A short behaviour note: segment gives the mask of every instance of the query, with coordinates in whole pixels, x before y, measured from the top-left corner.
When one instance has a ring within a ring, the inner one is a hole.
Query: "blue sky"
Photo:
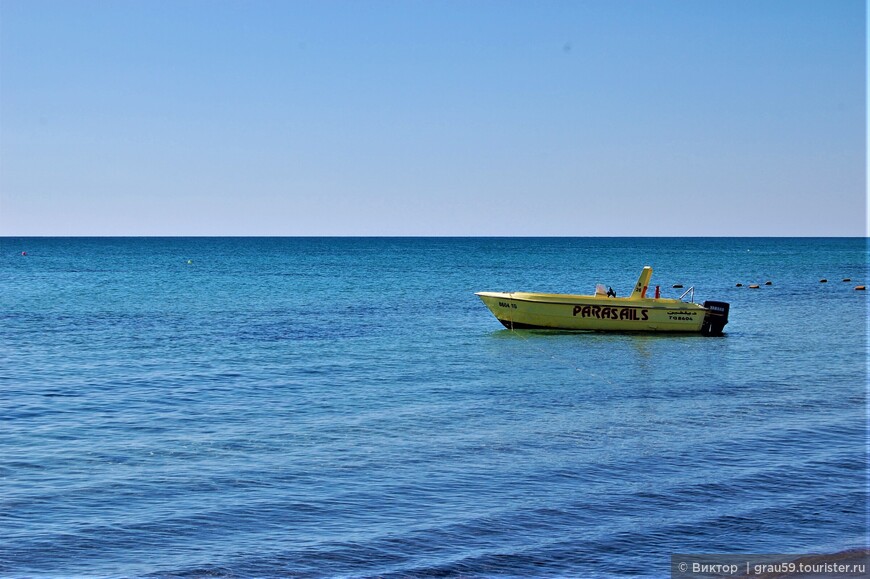
[[[446,1],[160,1],[0,0],[0,235],[751,235],[866,235],[866,9],[863,0]]]

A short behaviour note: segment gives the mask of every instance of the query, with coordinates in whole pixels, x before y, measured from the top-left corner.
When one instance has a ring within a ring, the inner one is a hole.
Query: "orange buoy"
[[[866,290],[866,286],[862,285],[860,285],[855,287],[855,290],[864,291]]]
[[[748,287],[751,289],[759,289],[760,286],[757,284],[750,284]]]

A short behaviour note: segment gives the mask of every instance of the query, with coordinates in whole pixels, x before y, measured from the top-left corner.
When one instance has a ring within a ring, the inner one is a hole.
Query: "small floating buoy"
[[[769,286],[771,286],[772,285],[772,281],[766,281],[764,285]]]
[[[26,256],[27,255],[26,251],[22,251],[21,254],[22,256]]]
[[[760,286],[757,284],[751,284],[747,287],[749,287],[749,289],[759,289]]]
[[[851,278],[845,278],[844,277],[843,282],[850,282],[851,280]]]
[[[187,264],[192,264],[192,260],[187,260]]]
[[[743,287],[743,284],[742,283],[738,283],[737,282],[736,287]]]
[[[675,289],[680,289],[684,287],[682,284],[674,284],[672,287]]]
[[[860,285],[855,287],[855,290],[864,291],[866,290],[866,286],[862,285]]]
[[[828,280],[824,278],[823,277],[820,281],[820,283],[827,283]]]

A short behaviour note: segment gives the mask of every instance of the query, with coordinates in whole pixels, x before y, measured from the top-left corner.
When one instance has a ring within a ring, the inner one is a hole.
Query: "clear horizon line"
[[[710,239],[716,238],[729,239],[870,239],[870,234],[860,235],[437,235],[364,235],[342,234],[332,235],[324,234],[280,235],[268,235],[218,234],[214,235],[196,234],[180,234],[108,235],[102,234],[88,235],[84,234],[62,235],[32,234],[18,235],[0,235],[0,239],[37,238],[79,238],[88,239],[103,238],[107,239],[192,238],[239,238],[262,239],[270,238],[353,239],[473,239],[541,239],[545,238],[560,239],[603,238],[620,239],[644,239],[667,238]]]

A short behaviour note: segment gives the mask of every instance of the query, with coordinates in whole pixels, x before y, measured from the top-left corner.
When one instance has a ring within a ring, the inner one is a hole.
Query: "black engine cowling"
[[[701,329],[702,334],[706,336],[722,336],[724,327],[728,322],[728,316],[730,307],[729,303],[714,301],[705,301],[703,306],[707,311]]]

